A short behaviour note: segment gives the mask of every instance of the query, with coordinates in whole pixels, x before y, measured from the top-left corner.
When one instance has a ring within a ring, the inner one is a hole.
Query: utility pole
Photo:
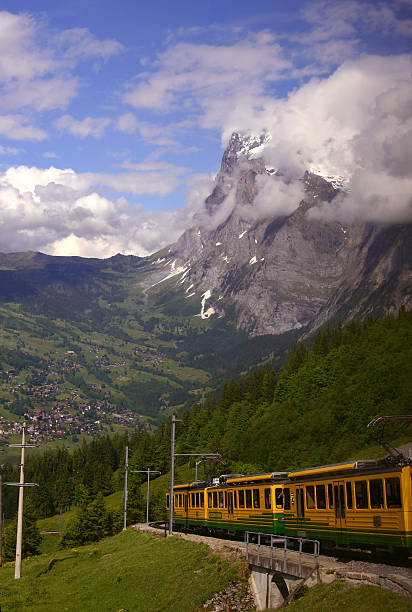
[[[175,425],[177,420],[175,414],[172,415],[171,440],[171,455],[170,478],[170,487],[169,510],[169,535],[173,535],[173,505],[174,500],[173,496],[174,478],[174,460],[175,454],[174,450],[175,446]]]
[[[3,517],[2,510],[2,487],[3,483],[2,480],[2,476],[0,473],[0,568],[2,565],[2,549],[3,529],[3,524],[2,515]]]
[[[195,467],[195,481],[199,480],[198,479],[198,466],[202,463],[208,460],[205,458],[197,461],[196,460]]]
[[[37,483],[24,483],[24,448],[32,448],[36,446],[32,444],[25,444],[25,428],[23,424],[22,433],[22,440],[21,444],[10,444],[7,446],[12,447],[21,448],[20,477],[19,483],[11,483],[7,482],[3,484],[11,486],[19,486],[19,492],[18,509],[17,524],[16,549],[15,572],[14,579],[20,579],[21,575],[21,561],[22,539],[23,511],[23,491],[25,487],[39,486]]]
[[[128,494],[127,490],[128,484],[127,486],[128,474],[128,446],[126,446],[125,449],[125,468],[124,489],[124,519],[123,530],[126,530],[127,524],[127,498]]]
[[[146,524],[149,524],[149,495],[150,479],[150,475],[153,474],[160,474],[162,473],[160,471],[152,470],[151,471],[149,467],[147,470],[131,470],[131,472],[138,473],[147,473],[147,493],[146,514]]]
[[[173,535],[173,514],[174,500],[173,496],[174,478],[174,458],[177,456],[182,456],[195,457],[199,456],[205,458],[214,459],[218,459],[221,455],[218,453],[175,453],[175,423],[182,420],[176,418],[176,417],[173,413],[172,417],[171,440],[171,454],[170,477],[170,484],[169,507],[169,535]]]
[[[18,510],[17,523],[16,553],[15,568],[15,579],[19,579],[21,575],[21,559],[22,537],[23,509],[23,497],[24,487],[20,485],[19,490]],[[24,484],[24,468],[25,434],[25,429],[23,425],[22,434],[21,461],[20,466],[20,479],[19,484],[22,485]]]

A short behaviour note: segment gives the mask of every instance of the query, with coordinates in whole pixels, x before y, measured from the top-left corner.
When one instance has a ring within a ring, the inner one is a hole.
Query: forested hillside
[[[337,462],[356,456],[362,449],[375,442],[376,432],[366,428],[369,421],[377,415],[407,414],[412,412],[412,312],[401,311],[398,317],[391,316],[381,320],[370,319],[364,323],[354,322],[344,328],[329,328],[318,334],[311,348],[301,344],[293,346],[287,362],[278,374],[268,367],[256,371],[246,377],[226,382],[219,396],[210,395],[205,402],[194,404],[191,410],[180,413],[176,431],[176,452],[219,452],[223,457],[221,463],[209,462],[200,467],[199,476],[231,472],[249,473],[270,470],[286,470],[299,467]],[[49,516],[78,502],[86,495],[94,497],[100,492],[106,495],[123,487],[124,446],[129,445],[130,470],[150,468],[168,472],[170,460],[170,421],[161,424],[154,435],[142,429],[129,436],[125,434],[104,437],[82,445],[74,451],[64,448],[32,451],[27,457],[26,480],[39,483],[39,487],[27,494],[32,497],[39,516]],[[130,473],[130,503],[141,509],[143,502],[137,488],[142,475]],[[6,486],[5,495],[6,517],[11,517],[17,507],[16,491]],[[17,469],[3,464],[2,471],[4,480],[18,479]],[[153,505],[162,508],[164,498],[159,494]],[[412,433],[403,422],[399,433],[407,435]],[[186,460],[178,457],[176,465]]]
[[[203,405],[196,405],[183,416],[184,424],[179,428],[178,441],[179,450],[202,449],[220,451],[231,470],[279,470],[342,461],[374,441],[376,433],[366,428],[370,420],[377,415],[412,413],[412,312],[402,311],[397,318],[390,316],[380,320],[370,319],[364,323],[352,322],[344,330],[340,326],[320,332],[309,350],[302,343],[291,348],[288,361],[278,376],[272,371],[263,369],[240,381],[231,381],[225,384],[220,401],[212,397]]]

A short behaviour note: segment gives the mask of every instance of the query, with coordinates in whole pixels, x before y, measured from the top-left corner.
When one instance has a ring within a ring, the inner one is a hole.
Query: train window
[[[237,508],[237,491],[235,491],[233,492],[234,502],[234,508],[238,509]]]
[[[325,485],[316,485],[316,494],[317,508],[320,509],[326,509],[326,496]]]
[[[290,510],[291,508],[290,488],[284,488],[283,492],[284,494],[284,509],[286,510]]]
[[[305,514],[304,499],[304,491],[303,487],[301,488],[297,488],[296,491],[296,509],[297,517],[300,518],[304,518]]]
[[[370,500],[371,508],[384,508],[383,490],[383,486],[382,479],[373,479],[369,481],[370,495]]]
[[[366,481],[355,481],[355,490],[356,508],[363,509],[368,508],[368,504],[367,485]]]
[[[193,493],[191,495],[191,505],[192,507],[196,507],[197,503],[196,505],[195,496],[197,494]]]
[[[208,506],[209,508],[213,507],[212,498],[212,493],[210,492],[208,492]]]
[[[276,488],[275,490],[275,494],[276,508],[279,509],[283,508],[283,492],[281,488]]]
[[[387,508],[399,508],[402,506],[401,501],[401,496],[400,481],[398,477],[393,478],[389,478],[385,479],[386,497]]]
[[[246,493],[246,508],[252,508],[252,491],[248,489],[247,489],[245,493]]]
[[[239,508],[244,508],[245,506],[245,498],[243,489],[238,491],[239,499]]]
[[[265,490],[264,488],[265,509],[271,509],[271,492],[270,488],[266,488]]]
[[[253,489],[253,507],[256,508],[260,508],[260,498],[259,489]]]
[[[225,494],[225,506],[227,509],[228,505],[228,494],[225,490],[224,496]]]
[[[201,508],[204,508],[204,494],[202,493],[198,494],[200,495],[200,504]]]
[[[196,493],[196,507],[198,507],[199,509],[200,505],[200,493]]]
[[[309,509],[314,509],[315,507],[315,500],[314,487],[315,486],[311,485],[310,486],[306,486],[306,507]]]
[[[346,482],[346,490],[347,508],[352,510],[353,506],[352,487],[352,486],[351,482]]]
[[[223,491],[219,491],[219,496],[218,494],[219,500],[219,508],[223,508],[224,507],[223,498],[224,500]]]
[[[329,508],[333,508],[334,507],[333,494],[333,489],[332,484],[328,484],[328,504]]]
[[[213,507],[216,508],[218,507],[218,499],[217,492],[213,492]]]

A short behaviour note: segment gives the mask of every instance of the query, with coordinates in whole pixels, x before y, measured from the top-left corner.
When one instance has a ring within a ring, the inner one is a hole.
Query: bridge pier
[[[274,570],[271,570],[260,566],[250,565],[251,573],[249,582],[255,601],[256,607],[258,611],[264,610],[268,608],[277,608],[283,605],[285,600],[296,585],[300,578],[283,574]]]

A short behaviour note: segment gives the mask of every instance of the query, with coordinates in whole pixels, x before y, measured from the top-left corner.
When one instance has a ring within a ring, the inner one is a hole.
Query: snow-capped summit
[[[311,208],[321,208],[323,203],[331,204],[340,191],[347,191],[347,179],[343,176],[332,175],[319,165],[314,164],[302,177],[302,196],[297,195],[296,207],[291,213],[271,216],[269,206],[263,214],[254,214],[256,199],[262,184],[283,175],[264,158],[264,148],[270,140],[270,133],[256,135],[233,133],[224,153],[212,192],[205,201],[205,208],[213,222],[186,231],[167,253],[161,252],[152,257],[158,261],[167,256],[166,268],[154,264],[145,281],[146,291],[157,292],[157,303],[166,305],[180,294],[186,313],[189,309],[202,320],[211,319],[211,323],[221,318],[250,335],[279,334],[293,330],[312,331],[334,317],[345,322],[353,316],[369,316],[373,311],[388,312],[408,303],[410,292],[405,279],[410,277],[410,265],[403,255],[405,246],[410,238],[411,226],[396,228],[356,224],[343,225],[339,222],[306,215]],[[226,217],[218,214],[220,207],[226,213],[225,202],[230,193],[232,207]]]
[[[346,191],[349,191],[349,179],[346,177],[341,175],[331,174],[324,168],[323,168],[318,165],[309,167],[309,172],[318,176],[322,178],[332,185],[334,189],[338,189]]]

